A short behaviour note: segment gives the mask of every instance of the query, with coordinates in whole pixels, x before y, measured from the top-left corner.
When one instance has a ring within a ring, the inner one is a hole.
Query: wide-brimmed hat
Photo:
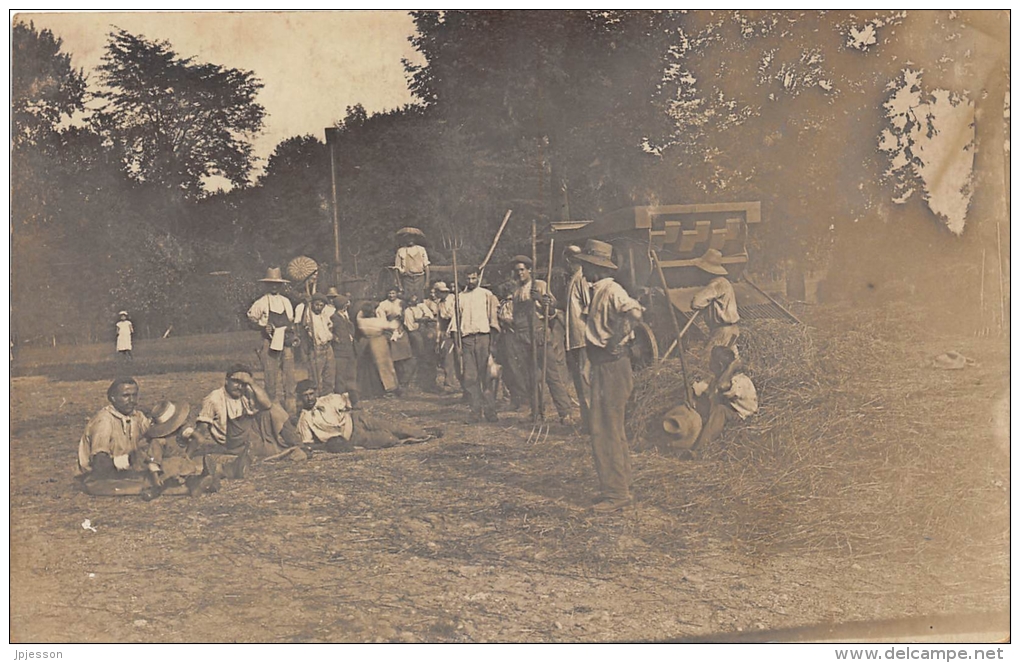
[[[509,264],[512,266],[518,263],[523,263],[529,269],[533,267],[533,262],[531,258],[527,256],[523,255],[516,255],[511,259]]]
[[[679,449],[689,449],[693,447],[701,431],[703,423],[699,414],[687,404],[683,404],[674,408],[665,414],[662,420],[663,430],[669,435],[671,447]]]
[[[424,238],[425,234],[419,229],[415,227],[404,227],[397,231],[396,234],[398,236],[402,236],[411,235]]]
[[[259,280],[259,282],[268,283],[280,283],[282,284],[291,282],[288,280],[283,278],[282,271],[280,267],[267,268],[267,273],[265,278]]]
[[[327,290],[325,294],[326,298],[333,298],[340,297],[341,295],[335,286],[330,286]]]
[[[618,266],[612,261],[612,256],[613,248],[611,244],[600,240],[592,239],[588,239],[582,252],[576,255],[576,259],[601,267],[617,270]]]
[[[190,407],[186,402],[178,405],[168,400],[157,402],[151,413],[152,424],[145,433],[148,438],[159,438],[168,436],[178,430],[186,421],[190,413]]]
[[[446,283],[442,281],[438,281],[433,284],[432,289],[436,290],[440,292],[449,293],[450,289]]]
[[[710,248],[700,257],[695,261],[695,265],[702,270],[708,273],[716,275],[727,275],[728,271],[724,267],[722,262],[723,258],[721,252],[717,249]]]

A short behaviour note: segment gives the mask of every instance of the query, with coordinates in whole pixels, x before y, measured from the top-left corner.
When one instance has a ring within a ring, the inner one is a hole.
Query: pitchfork
[[[534,379],[533,406],[533,426],[530,434],[527,443],[539,443],[548,440],[550,425],[544,420],[544,387],[547,375],[548,357],[548,345],[550,341],[548,333],[549,306],[544,306],[543,331],[543,352],[540,375],[538,370],[537,340],[534,316],[530,316],[531,324],[532,362],[532,374]],[[534,270],[537,266],[537,223],[532,221],[532,287],[534,292]],[[548,265],[547,290],[551,281],[554,244],[554,240],[550,240],[550,252]]]
[[[459,298],[459,279],[458,274],[457,251],[463,247],[463,241],[459,234],[451,225],[449,229],[449,234],[441,231],[441,238],[443,246],[452,253],[454,289],[454,321],[455,327],[454,340],[457,356],[458,377],[462,382],[464,373]]]

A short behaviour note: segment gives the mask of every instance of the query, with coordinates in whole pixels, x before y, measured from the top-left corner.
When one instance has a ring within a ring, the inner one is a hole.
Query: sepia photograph
[[[953,644],[967,658],[999,658],[1010,637],[1010,11],[1009,10],[449,10],[158,12],[10,12],[10,268],[9,633],[16,661],[84,643],[700,643],[700,659],[728,643],[826,643],[838,658],[919,658],[899,646]]]

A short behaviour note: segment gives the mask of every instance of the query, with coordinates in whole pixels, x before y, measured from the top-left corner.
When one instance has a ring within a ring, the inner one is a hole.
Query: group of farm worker
[[[631,504],[631,462],[625,430],[625,408],[634,387],[629,346],[645,308],[618,283],[612,245],[593,238],[563,251],[568,273],[556,294],[546,281],[533,277],[533,259],[518,254],[509,261],[510,281],[497,289],[502,299],[483,285],[481,269],[466,269],[464,288],[455,294],[443,280],[430,283],[429,261],[420,230],[404,229],[393,269],[397,278],[382,302],[362,302],[352,315],[350,297],[332,288],[294,303],[282,291],[289,282],[278,268],[270,268],[262,281],[267,292],[252,304],[247,316],[263,333],[259,350],[265,386],[256,383],[252,369],[239,363],[227,369],[224,385],[205,397],[194,425],[188,425],[189,405],[163,400],[146,413],[137,408],[139,386],[133,378],[119,378],[110,385],[107,405],[89,423],[79,445],[78,468],[87,492],[98,495],[139,494],[147,498],[174,492],[193,494],[217,490],[221,478],[244,478],[253,459],[299,458],[316,448],[336,452],[426,441],[442,432],[369,415],[361,406],[362,384],[374,381],[385,397],[399,397],[409,389],[436,391],[459,389],[470,406],[470,423],[497,422],[496,398],[505,387],[513,411],[530,401],[533,421],[543,418],[544,398],[536,398],[545,383],[561,424],[574,425],[573,408],[578,405],[580,428],[589,435],[600,490],[592,508],[597,512],[614,512]],[[756,398],[740,376],[736,341],[739,335],[736,299],[718,251],[711,249],[696,263],[711,278],[691,302],[707,326],[714,379],[699,386],[708,427],[717,435],[726,421],[756,410]],[[294,383],[294,347],[304,335],[309,379]],[[569,394],[568,381],[573,383],[577,401]]]

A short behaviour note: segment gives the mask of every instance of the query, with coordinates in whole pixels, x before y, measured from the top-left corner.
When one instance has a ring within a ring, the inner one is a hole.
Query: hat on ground
[[[526,256],[522,255],[516,255],[511,259],[510,264],[512,266],[518,263],[523,263],[529,269],[533,267],[533,263],[532,259]]]
[[[281,268],[277,267],[267,268],[267,273],[265,278],[259,280],[259,282],[268,283],[289,283],[289,280],[283,278]]]
[[[582,252],[576,255],[576,259],[601,267],[617,270],[618,266],[612,261],[612,254],[613,248],[611,244],[600,240],[592,239],[588,239]]]
[[[438,281],[433,284],[433,289],[440,292],[449,293],[450,289],[444,281]]]
[[[424,233],[420,229],[413,227],[404,227],[397,231],[396,234],[398,236],[405,236],[410,235],[420,237],[425,237]]]
[[[683,404],[670,410],[662,419],[663,430],[670,436],[670,446],[679,449],[689,449],[693,447],[702,429],[702,421],[700,415],[687,404]]]
[[[120,310],[117,315],[120,316],[128,316],[128,312],[123,310]]]
[[[186,403],[175,405],[172,401],[162,400],[155,405],[151,413],[152,424],[145,433],[148,438],[157,438],[166,437],[177,431],[187,419],[190,413],[190,406]]]
[[[721,253],[718,249],[710,248],[700,257],[695,261],[695,265],[702,270],[708,273],[716,275],[727,275],[728,273],[722,263],[723,258]]]

